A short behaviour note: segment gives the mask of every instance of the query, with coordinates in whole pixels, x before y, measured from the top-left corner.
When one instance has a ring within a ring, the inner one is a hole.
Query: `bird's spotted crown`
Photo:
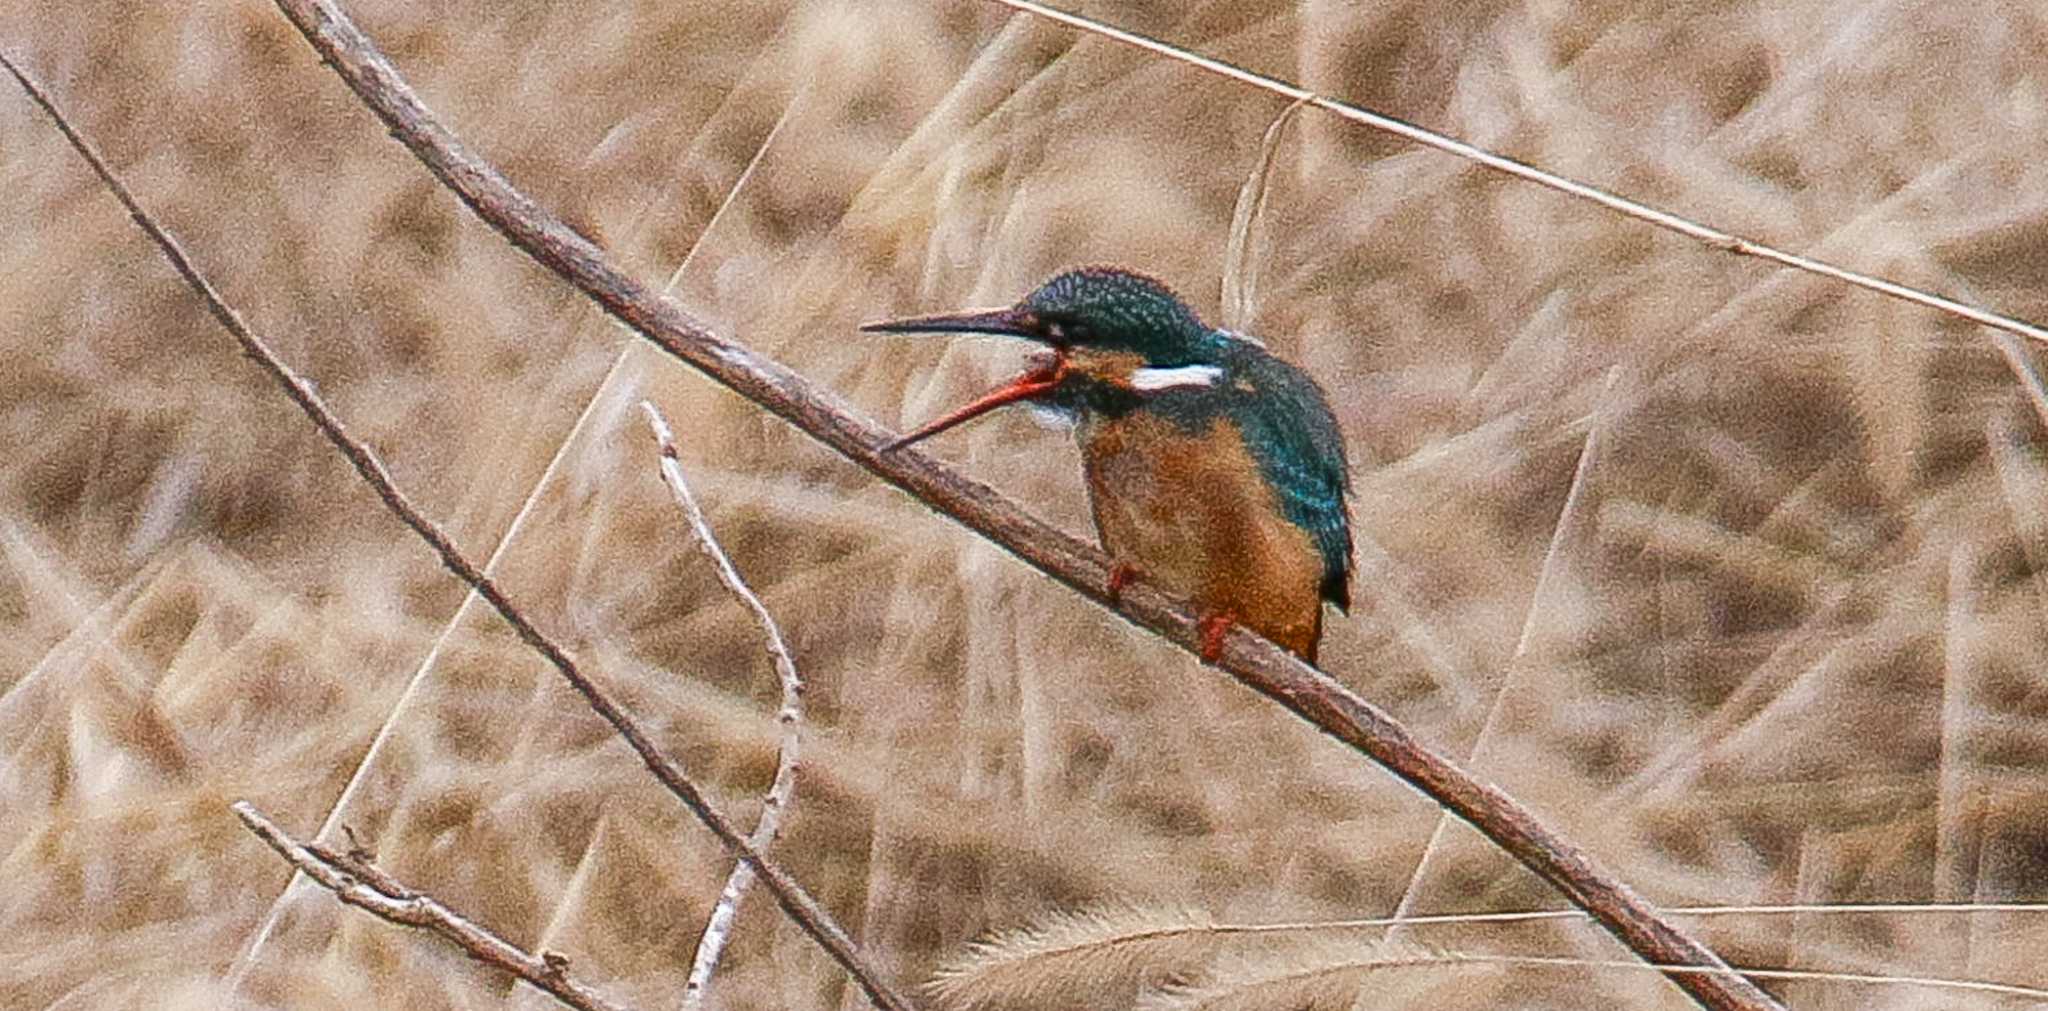
[[[1114,267],[1082,267],[1057,275],[1028,295],[1019,307],[1038,316],[1048,337],[1055,342],[1136,352],[1156,362],[1175,363],[1193,358],[1210,330],[1165,284],[1147,276]]]

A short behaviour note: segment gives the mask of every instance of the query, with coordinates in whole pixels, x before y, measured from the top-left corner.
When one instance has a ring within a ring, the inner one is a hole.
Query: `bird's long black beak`
[[[966,405],[928,423],[882,447],[882,452],[892,452],[964,423],[1007,404],[1043,397],[1057,387],[1065,372],[1065,355],[1056,352],[1038,357],[1027,372]],[[1030,312],[1015,307],[916,317],[863,324],[860,329],[867,332],[892,333],[975,333],[1010,336],[1043,341]]]
[[[1039,339],[1035,316],[1029,311],[1011,307],[982,310],[914,317],[863,324],[860,329],[867,332],[892,333],[979,333]]]

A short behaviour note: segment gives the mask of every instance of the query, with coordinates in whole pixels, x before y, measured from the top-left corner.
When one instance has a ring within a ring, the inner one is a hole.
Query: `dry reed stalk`
[[[1581,911],[1461,914],[1340,921],[1245,924],[1221,922],[1182,910],[1129,909],[1060,915],[980,940],[940,969],[928,989],[947,1006],[966,1008],[1083,1006],[1132,1003],[1158,1011],[1216,1007],[1409,1006],[1427,998],[1427,993],[1404,991],[1392,1001],[1388,970],[1427,967],[1513,967],[1641,972],[1659,969],[1643,962],[1458,949],[1417,940],[1399,941],[1382,933],[1391,928],[1439,927],[1480,923],[1526,923],[1585,918]],[[2048,990],[1990,980],[1744,965],[1741,971],[1760,978],[1835,982],[1875,987],[2044,999]],[[1675,915],[1768,915],[1969,914],[1997,911],[1988,906],[1894,904],[1882,906],[1753,906],[1666,910]],[[1431,988],[1446,982],[1437,976],[1409,982]],[[1371,931],[1379,937],[1350,939],[1351,931]],[[2041,905],[2023,904],[2015,908],[2041,913]]]
[[[1520,162],[1414,124],[1366,110],[1298,86],[1083,16],[1027,0],[990,0],[1193,66],[1346,119],[1471,161],[1488,168],[1600,206],[1608,210],[1680,234],[1718,250],[1761,259],[1813,275],[1829,278],[2046,344],[2048,331],[2025,321],[1950,298],[1764,244]]]

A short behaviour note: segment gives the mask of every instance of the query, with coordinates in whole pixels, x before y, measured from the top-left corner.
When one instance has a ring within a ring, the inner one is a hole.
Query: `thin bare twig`
[[[490,603],[526,643],[547,659],[585,700],[629,744],[659,782],[674,795],[741,860],[754,866],[785,911],[859,983],[876,1005],[894,1011],[908,1011],[913,1005],[890,988],[863,958],[830,914],[782,868],[765,860],[731,822],[708,802],[701,791],[600,686],[587,677],[559,645],[539,630],[490,578],[486,577],[398,487],[373,452],[351,435],[308,383],[272,352],[195,266],[176,239],[156,223],[95,150],[57,109],[52,98],[3,51],[0,62],[45,112],[142,229],[154,241],[188,285],[201,295],[213,317],[234,337],[246,355],[258,363],[371,486],[388,509],[431,546],[444,565]]]
[[[1191,652],[1199,652],[1197,618],[1188,604],[1139,581],[1110,600],[1108,559],[1095,547],[1030,515],[985,485],[971,480],[920,451],[883,453],[895,436],[784,366],[716,334],[677,305],[619,270],[602,250],[523,194],[465,148],[430,112],[359,28],[328,0],[274,0],[321,56],[410,151],[485,221],[537,261],[567,278],[608,312],[670,354],[798,427],[810,436],[1085,596]],[[1646,961],[1700,968],[1666,975],[1702,1005],[1722,1011],[1780,1006],[1584,852],[1545,826],[1517,802],[1422,744],[1392,717],[1298,658],[1240,626],[1225,638],[1218,667],[1366,755],[1461,817],[1561,891]],[[719,833],[737,848],[745,841]]]
[[[803,721],[802,680],[775,618],[741,576],[715,536],[682,471],[674,436],[664,417],[651,402],[641,402],[659,449],[661,475],[685,514],[701,549],[710,558],[724,587],[747,608],[762,631],[781,689],[781,703],[776,717],[780,730],[777,769],[749,841],[760,853],[767,854],[779,833],[783,814],[794,800]],[[744,861],[736,862],[704,928],[686,984],[682,1004],[685,1011],[692,1011],[703,1006],[704,994],[729,939],[741,903],[755,878],[751,867]]]
[[[454,943],[473,959],[502,970],[551,995],[565,1005],[585,1011],[626,1011],[623,1007],[568,976],[568,958],[550,951],[534,955],[510,943],[425,893],[410,888],[355,853],[343,853],[318,843],[299,843],[246,800],[233,802],[231,808],[248,828],[298,870],[332,892],[340,902],[361,908],[391,923],[428,930]]]
[[[1505,157],[1426,128],[1324,96],[1301,86],[1032,0],[992,0],[997,3],[1162,56],[1299,103],[1311,105],[1343,118],[1465,159],[1693,239],[1718,250],[1754,257],[1812,274],[1826,277],[2048,344],[2048,330],[2020,320],[1925,291],[1776,248]]]

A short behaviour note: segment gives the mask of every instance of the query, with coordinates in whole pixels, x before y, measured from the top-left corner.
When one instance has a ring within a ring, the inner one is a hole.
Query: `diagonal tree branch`
[[[366,36],[331,1],[275,0],[319,53],[401,142],[483,219],[526,253],[565,277],[609,312],[667,352],[789,422],[871,472],[999,545],[1047,575],[1191,652],[1198,648],[1196,618],[1186,604],[1141,584],[1132,586],[1113,605],[1107,597],[1108,561],[1097,549],[1031,516],[995,492],[919,452],[883,454],[892,434],[782,365],[718,335],[669,300],[624,274],[598,248],[508,183],[492,168],[474,157],[428,110]],[[1239,627],[1226,638],[1218,666],[1329,734],[1366,754],[1458,815],[1557,888],[1646,960],[1660,965],[1700,967],[1705,972],[1667,971],[1667,976],[1705,1007],[1729,1010],[1780,1007],[1768,995],[1731,969],[1711,950],[1661,917],[1650,903],[1499,790],[1477,781],[1454,763],[1424,746],[1391,716],[1273,644]],[[750,847],[739,851],[752,862],[759,860]]]
[[[2,50],[0,63],[57,125],[60,131],[204,302],[220,324],[232,334],[245,353],[275,379],[287,395],[345,457],[391,512],[430,545],[447,568],[485,598],[527,644],[539,652],[634,750],[653,775],[741,860],[752,866],[786,913],[855,979],[877,1006],[893,1011],[910,1011],[913,1005],[891,989],[865,960],[829,913],[780,866],[765,859],[751,843],[603,689],[591,680],[557,643],[540,631],[491,579],[484,575],[397,486],[373,451],[349,433],[308,382],[277,357],[193,263],[176,239],[158,225],[87,141],[70,124],[47,93]]]

